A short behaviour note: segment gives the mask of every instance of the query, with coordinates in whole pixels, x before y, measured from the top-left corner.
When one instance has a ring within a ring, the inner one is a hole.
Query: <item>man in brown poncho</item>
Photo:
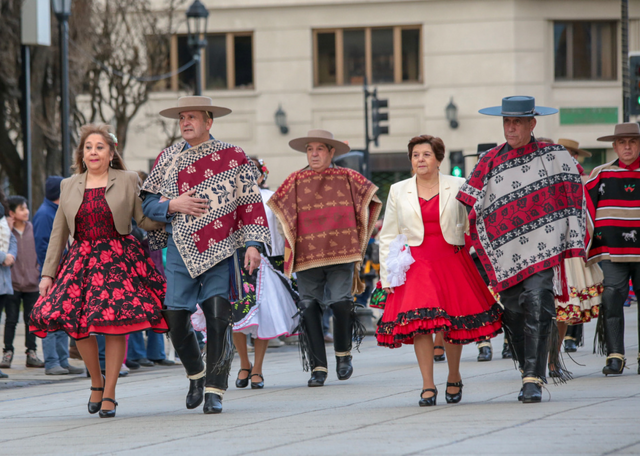
[[[336,368],[338,380],[347,380],[353,373],[351,350],[357,321],[354,308],[353,295],[361,293],[364,289],[358,274],[369,239],[382,206],[375,194],[378,188],[359,173],[350,169],[338,167],[332,164],[333,156],[349,152],[349,145],[334,139],[330,132],[322,130],[311,130],[306,137],[294,139],[288,144],[295,150],[307,154],[309,166],[290,175],[267,203],[282,224],[285,238],[285,274],[296,273],[301,300],[299,304],[302,317],[300,341],[305,371],[310,365],[312,372],[308,387],[323,386],[328,374],[326,353],[322,328],[322,311],[329,306],[334,315],[334,345],[337,364]]]

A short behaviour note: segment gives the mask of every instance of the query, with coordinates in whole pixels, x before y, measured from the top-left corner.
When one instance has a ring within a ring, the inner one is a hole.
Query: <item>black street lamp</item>
[[[453,98],[451,97],[449,104],[445,107],[446,117],[450,124],[450,128],[457,129],[459,125],[457,118],[457,114],[458,108],[453,102]]]
[[[59,23],[60,47],[61,88],[61,122],[62,144],[62,172],[64,177],[68,177],[70,173],[71,160],[70,157],[70,134],[69,123],[70,117],[69,84],[68,49],[69,27],[69,19],[71,12],[71,6],[72,0],[52,0],[52,7]]]
[[[205,36],[207,29],[207,20],[210,13],[199,0],[195,0],[189,7],[186,12],[188,33],[188,43],[192,50],[193,56],[195,63],[196,80],[195,95],[202,95],[202,90],[201,57],[202,50],[207,44]]]

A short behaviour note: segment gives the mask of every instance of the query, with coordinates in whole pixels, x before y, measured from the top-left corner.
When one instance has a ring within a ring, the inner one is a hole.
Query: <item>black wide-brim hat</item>
[[[503,98],[501,106],[490,107],[479,110],[479,113],[492,116],[511,117],[530,117],[551,115],[558,113],[557,109],[535,105],[535,98],[530,96],[513,96]]]

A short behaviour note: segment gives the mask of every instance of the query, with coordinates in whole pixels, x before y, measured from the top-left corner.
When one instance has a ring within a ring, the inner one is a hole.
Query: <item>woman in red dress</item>
[[[380,268],[381,283],[387,294],[384,312],[376,332],[379,345],[396,348],[404,344],[413,344],[423,379],[423,388],[419,403],[420,407],[436,405],[437,392],[433,376],[434,347],[433,334],[440,332],[444,334],[449,372],[446,391],[446,402],[455,404],[461,400],[463,387],[459,366],[463,344],[489,339],[501,333],[501,310],[484,283],[464,245],[464,232],[468,222],[466,211],[455,197],[464,179],[440,174],[438,170],[446,152],[441,138],[423,135],[411,139],[408,146],[409,156],[414,173],[412,178],[394,184],[389,191],[384,221],[380,236]],[[406,248],[415,260],[406,271]]]
[[[100,417],[115,417],[115,387],[126,349],[126,334],[147,329],[165,333],[168,329],[161,314],[166,287],[165,281],[139,243],[130,233],[132,217],[145,230],[158,229],[160,225],[145,218],[142,212],[137,173],[126,171],[122,159],[116,150],[115,136],[111,135],[106,125],[86,125],[81,130],[80,142],[75,154],[75,175],[61,182],[60,202],[54,222],[40,284],[40,298],[32,310],[30,331],[43,338],[47,333],[62,330],[77,341],[77,345],[91,377],[92,391],[88,406],[89,413],[100,412]],[[98,346],[94,334],[106,334],[105,365],[106,378],[102,376],[98,356]],[[60,259],[70,235],[74,239],[60,265]]]

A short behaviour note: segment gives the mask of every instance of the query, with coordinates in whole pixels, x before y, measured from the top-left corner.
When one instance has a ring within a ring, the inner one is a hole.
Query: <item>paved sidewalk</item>
[[[601,371],[605,358],[590,354],[595,324],[586,325],[585,344],[573,356],[580,366],[565,358],[576,379],[564,386],[550,385],[542,403],[524,405],[515,400],[521,383],[511,360],[496,359],[485,363],[476,362],[477,349],[472,345],[464,347],[461,369],[465,386],[461,404],[445,404],[446,362],[435,365],[437,387],[440,393],[436,407],[420,408],[417,404],[422,382],[411,346],[393,350],[376,347],[373,337],[368,337],[354,360],[355,373],[348,382],[337,381],[331,361],[329,380],[324,388],[306,388],[308,374],[301,371],[296,347],[287,346],[269,350],[265,362],[265,390],[237,389],[233,385],[239,362],[235,359],[222,415],[203,415],[201,409],[190,411],[183,406],[188,383],[180,367],[142,369],[119,381],[117,418],[108,420],[86,412],[90,381],[80,378],[18,388],[0,388],[0,455],[100,455],[104,454],[133,455],[197,454],[236,455],[250,454],[273,455],[395,455],[544,454],[565,455],[639,454],[640,377],[637,373],[637,307],[626,308],[626,347],[629,367],[622,376],[604,378]],[[40,374],[25,370],[25,381],[40,379]],[[502,336],[493,340],[494,352],[500,352]]]

